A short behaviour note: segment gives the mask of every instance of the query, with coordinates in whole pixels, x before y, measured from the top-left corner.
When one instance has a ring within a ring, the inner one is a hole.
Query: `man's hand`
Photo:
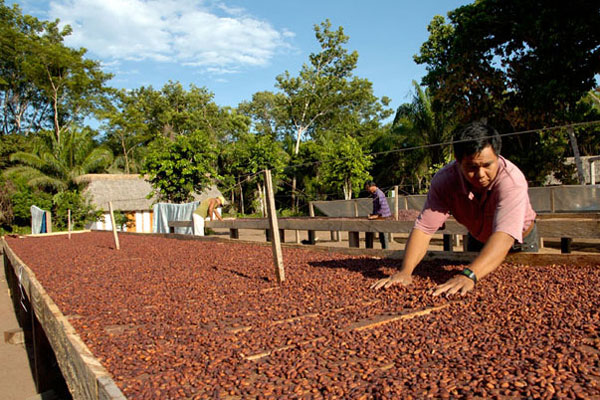
[[[473,280],[466,276],[462,275],[457,275],[450,279],[446,282],[444,284],[438,285],[433,293],[434,297],[444,293],[448,296],[448,295],[452,295],[458,292],[462,295],[464,295],[468,292],[474,288],[475,284]]]
[[[379,215],[377,214],[369,214],[367,218],[370,220],[378,219],[379,217]]]
[[[382,288],[387,288],[395,284],[400,284],[404,286],[409,286],[412,282],[412,276],[401,272],[397,272],[399,273],[394,274],[390,277],[379,280],[370,286],[371,290],[372,289],[378,290]]]

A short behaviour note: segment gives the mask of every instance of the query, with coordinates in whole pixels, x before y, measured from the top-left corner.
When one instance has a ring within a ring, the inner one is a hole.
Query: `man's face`
[[[498,157],[494,152],[491,146],[487,146],[480,152],[473,155],[463,157],[463,158],[460,162],[461,171],[473,188],[475,190],[483,190],[489,187],[489,186],[496,176],[498,171]]]
[[[371,194],[374,194],[376,192],[377,188],[377,186],[368,186],[368,189]]]

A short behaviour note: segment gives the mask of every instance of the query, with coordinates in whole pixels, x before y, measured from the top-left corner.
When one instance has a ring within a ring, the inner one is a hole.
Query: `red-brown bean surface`
[[[413,286],[371,291],[369,285],[400,267],[400,261],[313,252],[302,249],[283,249],[287,281],[279,288],[275,281],[270,246],[171,239],[156,236],[120,235],[121,250],[115,251],[111,233],[94,232],[82,234],[36,238],[7,238],[9,245],[30,268],[76,329],[89,348],[113,376],[115,381],[129,399],[185,398],[380,398],[587,398],[600,396],[600,293],[600,265],[553,265],[537,267],[505,264],[464,297],[434,298],[427,292],[462,268],[438,262],[423,263],[417,270]],[[350,328],[380,315],[396,315],[443,304],[448,306],[423,316],[385,323],[369,329],[355,330]]]

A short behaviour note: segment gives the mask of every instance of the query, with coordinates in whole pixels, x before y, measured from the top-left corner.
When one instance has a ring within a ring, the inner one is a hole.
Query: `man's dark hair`
[[[368,187],[377,186],[375,182],[373,181],[367,181],[366,183],[366,187]]]
[[[494,128],[482,122],[474,122],[461,126],[454,130],[453,135],[453,145],[455,157],[460,162],[466,156],[470,156],[480,152],[489,145],[497,156],[500,155],[501,145],[502,144],[500,135]]]

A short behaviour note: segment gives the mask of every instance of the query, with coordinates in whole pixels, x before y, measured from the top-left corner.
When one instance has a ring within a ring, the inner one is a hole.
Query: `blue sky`
[[[374,0],[368,1],[336,0],[72,0],[38,1],[34,0],[6,1],[5,5],[17,2],[24,12],[44,20],[58,19],[73,26],[73,33],[65,43],[72,47],[86,47],[88,57],[102,62],[104,70],[115,75],[110,86],[129,89],[150,85],[159,90],[168,80],[179,81],[186,87],[190,84],[207,88],[214,93],[217,105],[235,107],[242,101],[251,99],[253,93],[266,90],[275,91],[275,77],[287,70],[293,76],[297,75],[303,63],[307,63],[309,54],[318,50],[313,27],[328,18],[334,27],[342,26],[350,38],[347,48],[360,54],[355,75],[372,81],[376,96],[390,96],[394,108],[410,100],[413,79],[419,81],[425,72],[424,66],[415,64],[412,59],[428,36],[427,27],[432,18],[471,2],[463,0]]]

